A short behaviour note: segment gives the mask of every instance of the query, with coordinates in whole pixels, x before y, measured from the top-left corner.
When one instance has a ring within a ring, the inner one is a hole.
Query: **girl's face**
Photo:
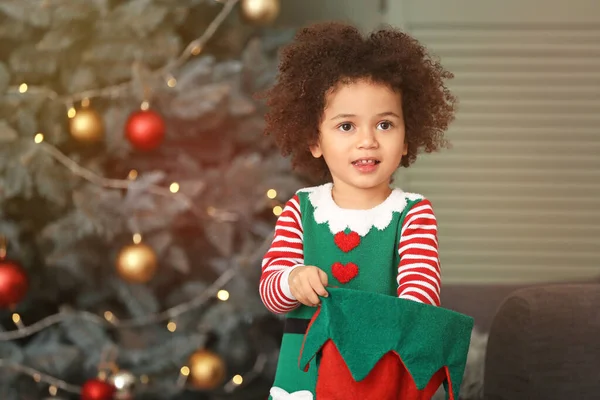
[[[390,178],[399,166],[402,156],[407,154],[401,95],[385,85],[373,83],[368,80],[360,80],[347,84],[340,84],[326,95],[326,105],[320,126],[319,142],[309,147],[314,158],[323,157],[332,175],[334,186],[341,190],[363,189],[370,190],[389,190]]]

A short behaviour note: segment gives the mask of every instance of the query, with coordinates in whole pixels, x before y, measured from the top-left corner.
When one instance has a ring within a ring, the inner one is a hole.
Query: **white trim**
[[[283,389],[278,387],[272,387],[270,390],[270,394],[273,400],[313,400],[312,392],[308,390],[304,390],[298,391],[291,393],[289,393]]]
[[[332,234],[341,232],[348,228],[364,237],[373,227],[383,231],[392,221],[394,212],[400,213],[404,210],[407,204],[407,200],[418,200],[423,199],[423,195],[403,192],[400,188],[393,189],[391,194],[380,204],[371,209],[363,210],[347,209],[339,207],[333,199],[332,194],[333,183],[327,183],[323,185],[301,189],[299,192],[307,192],[309,200],[314,208],[314,219],[319,224],[327,223]]]

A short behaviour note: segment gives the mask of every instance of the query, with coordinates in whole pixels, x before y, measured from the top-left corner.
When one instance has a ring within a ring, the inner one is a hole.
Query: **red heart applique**
[[[332,266],[332,273],[335,278],[340,282],[344,284],[350,281],[358,275],[359,269],[357,265],[351,262],[350,262],[345,265],[339,262],[335,262]]]
[[[334,237],[334,241],[337,246],[344,252],[348,252],[357,247],[360,243],[360,237],[357,233],[353,231],[348,234],[342,231],[337,233]]]

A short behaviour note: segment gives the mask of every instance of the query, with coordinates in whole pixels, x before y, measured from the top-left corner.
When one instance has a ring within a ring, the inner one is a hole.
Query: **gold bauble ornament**
[[[95,142],[101,140],[104,135],[104,122],[98,112],[91,108],[87,107],[77,110],[73,117],[69,119],[70,131],[71,135],[77,140],[81,142]]]
[[[121,278],[129,282],[136,283],[145,283],[149,281],[154,277],[158,264],[156,254],[152,248],[143,243],[128,245],[121,249],[117,257],[116,264],[117,271]]]
[[[240,6],[243,19],[250,23],[260,25],[266,25],[271,23],[278,17],[280,10],[280,0],[241,0]]]
[[[188,364],[190,370],[189,377],[190,383],[196,388],[204,390],[210,390],[219,386],[225,380],[226,369],[224,361],[216,354],[207,350],[198,350],[190,356]]]

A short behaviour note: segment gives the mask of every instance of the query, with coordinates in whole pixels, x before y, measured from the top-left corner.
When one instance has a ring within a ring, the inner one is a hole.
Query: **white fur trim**
[[[290,393],[278,387],[271,387],[270,394],[273,400],[313,400],[313,396],[311,392],[306,390],[299,391]]]
[[[383,231],[392,221],[394,212],[402,213],[407,204],[407,200],[419,200],[424,198],[420,194],[407,193],[399,189],[393,189],[391,194],[380,204],[370,209],[362,210],[341,208],[334,201],[332,195],[333,183],[327,183],[323,185],[307,188],[299,190],[299,192],[309,192],[308,198],[314,208],[314,216],[315,220],[318,224],[327,223],[333,235],[348,228],[364,237],[373,227]]]

